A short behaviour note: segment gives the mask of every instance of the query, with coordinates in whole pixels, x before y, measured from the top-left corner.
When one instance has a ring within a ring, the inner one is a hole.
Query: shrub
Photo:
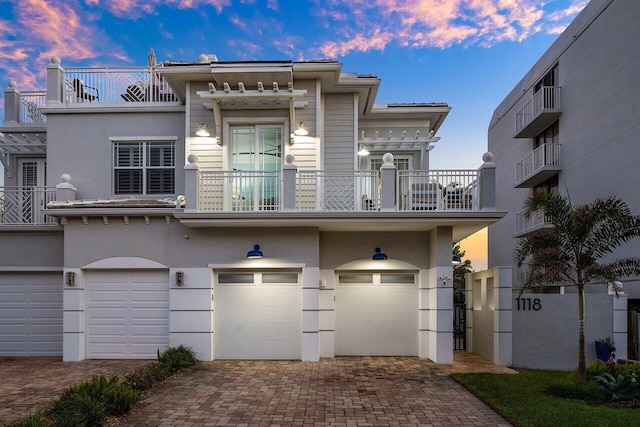
[[[32,414],[20,420],[15,421],[6,425],[6,427],[47,427],[51,426],[51,423],[45,419],[42,413],[39,410]]]
[[[168,348],[166,351],[161,354],[158,349],[158,361],[168,369],[171,374],[175,373],[187,367],[193,366],[198,362],[195,356],[195,352],[191,349],[182,345],[181,346]]]
[[[169,370],[165,365],[158,363],[152,363],[137,371],[125,376],[124,383],[126,386],[134,390],[143,391],[150,389],[153,385],[166,379],[170,374]]]
[[[606,401],[611,402],[621,400],[634,400],[640,398],[640,389],[639,384],[634,376],[628,377],[619,374],[615,377],[608,373],[603,373],[603,374],[594,378],[598,382],[600,389],[604,392]]]
[[[604,373],[610,372],[609,368],[604,361],[599,359],[593,363],[588,366],[587,371],[587,378],[592,379]]]
[[[640,364],[636,363],[631,364],[617,364],[615,370],[616,374],[624,375],[622,376],[626,377],[630,377],[635,376],[635,378],[640,378]]]
[[[107,379],[103,376],[94,376],[92,380],[68,388],[61,394],[58,400],[51,405],[49,413],[57,419],[63,420],[70,416],[74,420],[80,420],[79,425],[95,425],[99,425],[99,419],[103,422],[106,415],[120,415],[131,411],[140,397],[140,392],[129,388],[119,383],[117,375]]]

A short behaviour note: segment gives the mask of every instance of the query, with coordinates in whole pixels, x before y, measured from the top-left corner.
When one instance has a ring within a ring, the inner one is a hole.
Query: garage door
[[[62,349],[63,329],[62,325],[63,313],[63,284],[62,273],[0,273],[0,356],[19,356],[23,355],[42,356],[62,356]]]
[[[215,291],[215,353],[217,359],[272,359],[297,360],[301,359],[301,293],[298,273],[266,272],[251,273],[217,273],[217,283]]]
[[[335,292],[335,355],[417,356],[418,352],[418,292],[414,273],[359,273],[357,274],[339,274]]]
[[[141,272],[121,271],[98,271],[87,273],[87,304],[86,308],[87,326],[86,332],[87,346],[87,358],[98,359],[153,359],[157,357],[157,350],[163,351],[169,346],[169,294],[168,273],[164,271],[145,271]]]

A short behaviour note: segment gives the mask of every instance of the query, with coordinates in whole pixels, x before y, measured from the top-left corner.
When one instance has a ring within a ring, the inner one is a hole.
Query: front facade
[[[640,213],[640,173],[637,166],[640,125],[640,50],[635,42],[639,35],[640,3],[634,0],[592,0],[581,13],[495,110],[489,129],[488,148],[499,160],[496,172],[496,205],[498,210],[510,212],[503,220],[489,227],[489,267],[513,265],[513,253],[518,237],[547,225],[542,215],[524,216],[524,203],[528,196],[542,189],[552,189],[570,198],[573,204],[582,204],[613,195],[621,197],[636,215]],[[577,315],[564,320],[561,313],[575,313],[575,296],[565,299],[564,310],[558,294],[576,293],[573,288],[549,287],[541,294],[521,296],[539,301],[538,312],[523,309],[519,293],[523,272],[514,267],[512,280],[514,289],[513,318],[513,364],[518,366],[570,368],[574,366],[577,347]],[[633,278],[623,282],[625,296],[619,300],[607,295],[607,284],[586,287],[588,305],[606,307],[587,312],[587,351],[595,359],[591,342],[609,335],[616,340],[619,358],[627,354],[627,297],[630,306],[640,301],[640,279]],[[623,246],[613,257],[637,257],[640,252],[640,240]],[[546,340],[532,340],[536,334],[531,325],[543,325]],[[549,342],[554,342],[555,361],[548,362]],[[550,326],[545,319],[555,319]]]
[[[336,61],[300,62],[281,61],[223,62],[203,53],[197,62],[173,62],[128,69],[64,68],[56,56],[47,67],[47,90],[40,93],[21,92],[12,82],[5,91],[5,118],[0,145],[6,180],[2,193],[0,291],[6,294],[0,326],[0,355],[62,354],[65,360],[116,358],[154,358],[158,349],[181,344],[192,347],[201,359],[285,359],[311,361],[338,355],[400,355],[425,357],[440,363],[453,362],[452,244],[503,217],[495,208],[495,167],[488,153],[478,170],[442,171],[429,169],[429,152],[439,139],[435,135],[450,109],[446,104],[374,104],[380,80],[374,76],[344,73]]]

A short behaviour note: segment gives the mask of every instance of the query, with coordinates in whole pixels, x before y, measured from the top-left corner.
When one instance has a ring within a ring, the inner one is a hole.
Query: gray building
[[[634,214],[640,214],[640,173],[637,167],[640,133],[640,51],[637,41],[640,36],[640,2],[633,0],[592,0],[514,88],[495,110],[489,127],[488,148],[496,156],[496,207],[509,213],[503,220],[489,227],[488,266],[511,266],[517,238],[547,225],[542,215],[524,216],[524,202],[528,196],[539,189],[552,189],[571,198],[574,204],[588,203],[596,198],[614,195],[626,201]],[[577,319],[574,295],[563,299],[556,295],[575,292],[573,288],[554,287],[545,289],[546,294],[524,295],[538,300],[543,308],[535,312],[522,310],[522,301],[513,301],[513,365],[520,366],[574,367],[577,350]],[[640,298],[640,282],[635,278],[623,282],[625,297],[612,303],[601,300],[607,293],[606,283],[587,287],[588,304],[603,305],[604,309],[590,309],[587,313],[587,344],[605,336],[614,336],[621,357],[627,353],[627,328],[626,297],[634,305]],[[621,247],[612,257],[640,256],[640,240]],[[523,272],[513,268],[513,291],[518,292],[523,279]]]
[[[124,68],[65,68],[55,55],[47,67],[47,91],[23,92],[12,82],[5,90],[5,118],[0,135],[0,154],[5,170],[5,184],[0,193],[0,355],[61,355],[68,361],[90,358],[154,358],[157,350],[180,343],[195,348],[200,359],[288,359],[313,361],[337,355],[404,355],[428,358],[438,363],[453,363],[452,244],[505,216],[495,208],[495,166],[489,153],[475,170],[430,170],[429,154],[450,108],[445,103],[375,104],[379,78],[343,72],[337,61],[220,61],[213,55],[202,54],[198,61],[157,63],[151,51],[149,66]]]

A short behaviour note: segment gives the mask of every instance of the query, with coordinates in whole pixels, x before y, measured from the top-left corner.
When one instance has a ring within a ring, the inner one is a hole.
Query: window
[[[175,192],[175,142],[114,142],[114,194],[171,194]]]
[[[555,144],[559,143],[559,121],[556,121],[542,132],[535,137],[534,145],[534,149],[537,148],[543,144]]]

